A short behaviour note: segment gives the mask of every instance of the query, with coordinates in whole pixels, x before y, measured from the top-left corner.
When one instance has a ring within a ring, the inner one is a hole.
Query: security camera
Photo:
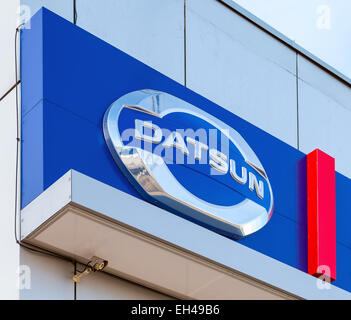
[[[92,272],[102,271],[107,265],[108,263],[108,261],[95,256],[94,255],[86,265],[84,270],[78,274],[75,274],[73,277],[73,281],[76,283],[80,282],[81,278],[85,276],[86,276]]]
[[[89,264],[93,269],[94,272],[99,271],[101,271],[107,266],[108,262],[108,261],[95,256],[93,257],[92,257],[90,262]]]

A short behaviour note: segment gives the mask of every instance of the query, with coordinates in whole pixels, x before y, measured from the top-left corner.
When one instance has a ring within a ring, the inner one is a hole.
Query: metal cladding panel
[[[312,85],[304,80],[299,79],[299,119],[300,147],[303,152],[307,153],[311,152],[317,148],[321,149],[336,159],[336,170],[350,178],[351,178],[351,166],[350,168],[351,151],[348,147],[351,131],[350,120],[351,122],[351,112],[348,106],[340,102],[348,97],[341,90],[337,90],[332,96],[329,91],[322,89],[328,85],[330,88],[338,88],[335,84],[336,80],[330,81],[323,84],[323,88]],[[310,77],[320,78],[320,73],[313,73]]]
[[[187,5],[187,72],[186,76],[188,87],[225,107],[232,112],[294,147],[297,147],[297,123],[296,110],[297,106],[296,85],[296,53],[285,45],[228,8],[219,1],[207,0],[188,0]]]
[[[299,79],[315,89],[321,92],[325,95],[344,107],[349,110],[351,110],[351,94],[350,85],[348,85],[339,80],[306,58],[299,54],[298,57],[298,71]]]
[[[81,27],[109,43],[116,46],[122,50],[165,74],[178,82],[183,83],[184,77],[184,2],[176,0],[150,0],[146,1],[134,0],[105,0],[102,6],[100,0],[90,0],[88,1],[77,1],[77,10],[78,14],[77,25]]]
[[[23,80],[22,75],[26,75],[25,77],[26,81],[30,82],[31,86],[23,86],[21,89],[21,97],[22,102],[21,106],[22,118],[37,104],[40,102],[44,95],[43,90],[44,83],[43,78],[43,68],[44,64],[43,57],[43,25],[42,27],[43,19],[30,19],[30,28],[26,29],[25,33],[26,37],[23,37],[23,30],[21,33],[21,47],[26,48],[31,48],[31,54],[25,54],[25,50],[21,50],[20,56],[21,76],[21,80]],[[40,16],[39,12],[36,16]],[[35,32],[31,31],[38,30]]]
[[[71,0],[58,0],[60,1],[54,0],[20,0],[20,2],[21,6],[25,7],[25,6],[29,8],[30,12],[28,13],[32,16],[33,15],[44,6],[50,10],[70,21],[73,21],[73,1]]]
[[[238,131],[254,151],[264,167],[269,178],[274,194],[274,212],[268,224],[257,232],[238,241],[242,244],[289,265],[307,272],[307,248],[306,155],[235,115],[158,72],[44,8],[32,18],[32,29],[22,31],[22,53],[23,114],[23,129],[22,162],[23,166],[22,179],[22,207],[24,207],[68,171],[73,169],[138,198],[142,198],[119,169],[111,155],[104,139],[102,126],[104,113],[111,104],[122,96],[133,91],[148,89],[162,91],[175,96],[203,110]],[[351,260],[351,250],[345,247],[350,238],[346,227],[337,225],[337,258],[339,266],[338,271],[338,280],[333,283],[345,289],[351,290],[351,277],[346,266]],[[337,219],[347,221],[348,200],[344,194],[336,195]],[[351,189],[351,181],[336,173],[336,190]],[[30,38],[40,39],[42,47],[42,58],[38,58],[36,47],[30,44]],[[39,90],[35,100],[30,93],[32,85],[44,84],[42,94]],[[31,149],[34,140],[42,154],[38,157]],[[42,127],[42,138],[38,133],[37,126]]]
[[[335,159],[318,149],[307,155],[307,190],[308,216],[307,220],[308,240],[308,273],[317,277],[323,274],[333,281],[336,280],[336,233],[335,210]]]

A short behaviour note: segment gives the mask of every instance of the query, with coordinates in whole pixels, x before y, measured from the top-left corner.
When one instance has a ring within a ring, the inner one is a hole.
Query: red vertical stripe
[[[336,211],[335,204],[335,159],[318,149],[307,155],[307,209],[308,253],[308,273],[316,277],[320,277],[323,273],[330,282],[336,280],[336,223],[335,215]]]

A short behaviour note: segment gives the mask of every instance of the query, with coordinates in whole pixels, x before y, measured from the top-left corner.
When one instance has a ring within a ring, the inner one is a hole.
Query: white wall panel
[[[212,0],[187,0],[187,18],[186,22],[187,34],[187,86],[241,117],[293,146],[297,146],[297,103],[295,70],[296,54],[285,46],[256,27],[219,2]]]
[[[299,80],[299,109],[300,119],[299,123],[300,139],[300,147],[301,151],[308,153],[318,148],[336,158],[336,170],[345,175],[351,178],[351,166],[350,168],[351,158],[350,140],[351,134],[351,111],[346,108],[324,93],[304,82]]]
[[[256,25],[242,17],[240,15],[217,0],[186,0],[187,9],[200,18],[215,26],[219,32],[227,34],[232,40],[239,43],[248,50],[253,52],[261,57],[281,66],[283,68],[294,74],[296,73],[296,57],[292,50],[274,38],[268,33],[260,29]],[[236,57],[233,54],[233,59]]]
[[[38,253],[34,253],[25,249],[21,248],[20,253],[20,264],[23,266],[27,266],[30,271],[30,289],[24,289],[20,290],[20,300],[32,300],[30,299],[39,300],[70,300],[74,299],[74,283],[72,279],[74,272],[74,265],[71,263],[64,260]]]
[[[351,87],[342,82],[332,75],[317,66],[305,58],[299,55],[298,60],[299,90],[299,124],[300,148],[303,152],[308,153],[318,148],[335,157],[337,171],[351,178],[351,170],[350,166],[351,158],[351,151],[349,147],[349,142],[351,134]]]
[[[179,82],[183,84],[184,74],[184,5],[183,0],[104,0],[102,5],[101,0],[77,0],[77,10],[78,14],[77,23],[81,27],[152,67]]]
[[[298,75],[300,79],[307,83],[314,88],[318,90],[339,104],[350,110],[351,110],[351,86],[345,84],[332,75],[322,69],[316,65],[300,55],[298,57]]]
[[[80,283],[77,284],[77,300],[89,300],[93,299],[97,300],[101,299],[114,300],[157,300],[172,299],[172,298],[134,283],[103,273],[93,273],[82,279]]]
[[[6,290],[0,289],[0,299],[18,299],[17,274],[19,263],[19,247],[15,241],[14,221],[15,213],[14,202],[15,204],[15,178],[16,144],[16,120],[15,97],[15,90],[5,97],[0,103],[0,183],[0,201],[1,205],[0,214],[0,255],[4,260],[1,267],[0,278],[0,288],[6,288]]]
[[[1,0],[0,5],[0,97],[4,95],[15,83],[14,61],[14,50],[15,46],[14,42],[15,36],[15,32],[17,25],[17,10],[19,6],[19,0]]]
[[[24,5],[29,7],[31,12],[31,15],[33,15],[43,6],[59,15],[72,22],[73,20],[73,0],[19,0],[21,1],[21,5]]]

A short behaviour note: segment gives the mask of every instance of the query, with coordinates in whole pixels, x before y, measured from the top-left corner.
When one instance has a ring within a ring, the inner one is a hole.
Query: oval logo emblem
[[[181,99],[166,93],[152,90],[142,90],[127,94],[113,103],[105,113],[103,124],[105,140],[114,159],[129,180],[143,197],[155,204],[223,235],[237,239],[248,235],[262,228],[270,219],[273,209],[273,196],[271,186],[265,170],[254,152],[239,133],[211,115]]]

